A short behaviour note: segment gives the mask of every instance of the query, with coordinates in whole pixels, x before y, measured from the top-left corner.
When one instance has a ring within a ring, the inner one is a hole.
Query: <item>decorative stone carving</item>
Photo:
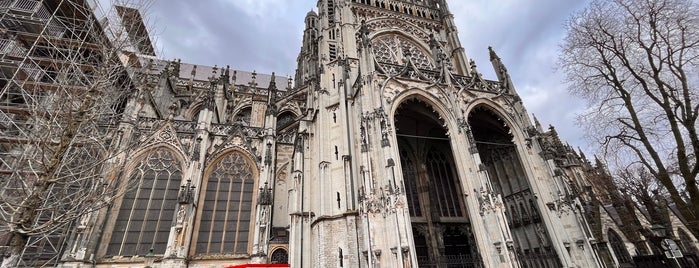
[[[498,209],[504,208],[503,204],[502,199],[500,194],[496,194],[482,187],[481,186],[480,192],[474,189],[474,193],[478,196],[478,200],[480,207],[480,214],[483,215],[489,214],[494,212]]]
[[[433,29],[432,25],[425,25],[413,24],[402,19],[398,19],[397,16],[389,16],[379,19],[367,20],[366,25],[367,29],[371,32],[377,32],[383,30],[397,30],[405,32],[419,39],[423,42],[427,43],[429,40],[429,33],[422,29]],[[423,26],[421,30],[420,26]]]
[[[397,65],[404,65],[409,59],[418,69],[435,70],[435,65],[430,56],[413,41],[399,34],[385,34],[374,39],[371,43],[375,58],[379,62]]]

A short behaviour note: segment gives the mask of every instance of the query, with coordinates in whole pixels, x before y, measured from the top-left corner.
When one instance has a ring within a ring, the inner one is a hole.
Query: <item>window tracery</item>
[[[450,143],[439,117],[429,105],[417,99],[412,99],[402,104],[395,117],[396,135],[398,139],[397,146],[400,153],[403,182],[413,230],[413,238],[417,260],[420,267],[441,267],[447,263],[467,267],[480,267],[480,261],[475,257],[478,253],[470,250],[475,243],[471,232],[464,201],[461,197],[461,189]]]
[[[455,182],[455,174],[452,169],[453,163],[450,157],[445,156],[444,151],[435,146],[430,150],[425,160],[429,174],[432,179],[431,183],[434,185],[430,188],[433,189],[437,198],[437,204],[441,217],[462,217],[463,215],[461,207],[461,203],[459,199],[459,195],[456,191],[458,187]]]
[[[280,248],[275,250],[274,251],[271,256],[271,263],[276,264],[284,264],[288,263],[288,253],[286,249]]]
[[[631,258],[620,236],[613,230],[609,229],[607,234],[610,245],[620,264],[627,263],[631,263]]]
[[[251,123],[252,109],[251,107],[246,107],[241,110],[235,115],[234,119],[234,123],[239,123],[245,126],[250,126]]]
[[[171,150],[161,147],[149,153],[134,169],[129,180],[129,185],[138,186],[132,188],[125,193],[121,204],[107,251],[107,256],[125,256],[146,255],[152,248],[154,254],[164,254],[167,246],[171,222],[174,216],[177,205],[178,190],[182,177],[181,163]]]
[[[203,199],[198,232],[198,239],[195,250],[197,254],[244,254],[248,253],[250,226],[252,215],[254,189],[255,185],[254,181],[253,168],[249,163],[246,156],[237,151],[235,151],[225,156],[215,164],[214,168],[206,180],[202,195]]]
[[[404,65],[409,58],[414,63],[417,68],[422,69],[431,70],[436,69],[429,55],[416,44],[414,42],[403,36],[398,34],[388,34],[377,37],[372,41],[372,47],[377,61],[397,65]]]

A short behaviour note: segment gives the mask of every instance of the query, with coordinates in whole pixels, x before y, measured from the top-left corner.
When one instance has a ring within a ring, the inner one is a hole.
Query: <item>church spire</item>
[[[496,53],[490,45],[488,48],[490,56],[490,60],[492,64],[498,79],[503,85],[507,93],[516,94],[513,84],[507,69],[501,59]]]

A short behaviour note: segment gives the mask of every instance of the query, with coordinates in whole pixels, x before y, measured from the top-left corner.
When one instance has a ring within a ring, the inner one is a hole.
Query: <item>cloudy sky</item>
[[[492,46],[506,64],[516,87],[530,113],[534,113],[546,128],[550,123],[556,127],[563,139],[589,153],[591,149],[581,130],[575,123],[576,113],[583,108],[583,102],[567,93],[561,72],[555,70],[559,44],[565,35],[564,22],[574,12],[583,8],[589,0],[450,0],[449,5],[455,17],[461,40],[468,56],[475,60],[486,79],[496,79],[489,61],[487,47]],[[160,57],[167,59],[181,58],[185,62],[206,65],[230,66],[236,69],[288,75],[293,75],[298,51],[300,47],[305,14],[315,7],[317,0],[203,0],[197,1],[175,0],[156,0],[145,14],[153,28]]]

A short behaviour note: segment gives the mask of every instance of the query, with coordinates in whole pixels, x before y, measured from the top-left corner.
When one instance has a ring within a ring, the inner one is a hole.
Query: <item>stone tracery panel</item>
[[[181,163],[172,151],[163,146],[150,152],[133,170],[130,179],[130,184],[138,186],[132,188],[125,193],[115,222],[115,226],[108,247],[107,256],[128,256],[145,255],[151,250],[156,254],[163,254],[166,249],[171,224],[171,220],[177,206],[177,197],[182,175]]]
[[[431,70],[435,69],[431,56],[417,45],[415,42],[404,36],[399,34],[387,34],[376,37],[372,41],[372,48],[377,61],[383,63],[387,63],[397,65],[404,65],[409,58],[414,63],[417,68],[422,69]]]
[[[196,254],[244,254],[248,253],[250,226],[252,220],[253,198],[255,181],[253,167],[242,153],[235,151],[228,154],[214,164],[213,170],[206,180],[202,194],[203,200],[198,232],[198,240],[196,244]]]

